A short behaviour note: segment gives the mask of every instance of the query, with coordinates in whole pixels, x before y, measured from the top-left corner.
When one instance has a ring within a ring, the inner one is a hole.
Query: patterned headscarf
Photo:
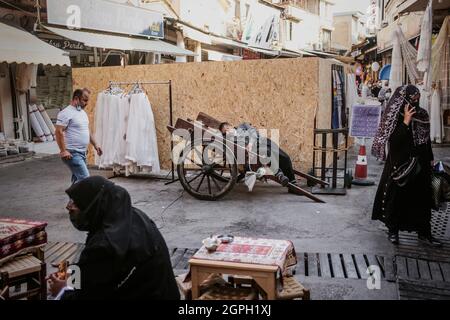
[[[398,87],[389,101],[375,137],[372,147],[372,154],[380,160],[386,160],[386,146],[400,119],[402,119],[404,114],[404,107],[409,104],[416,108],[416,113],[413,118],[412,124],[413,136],[414,142],[416,146],[428,143],[430,140],[430,123],[429,116],[426,110],[420,107],[417,101],[412,100],[413,97],[420,93],[419,89],[412,85]]]

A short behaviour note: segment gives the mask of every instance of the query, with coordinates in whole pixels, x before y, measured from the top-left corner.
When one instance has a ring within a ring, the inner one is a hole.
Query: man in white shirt
[[[86,163],[86,155],[89,143],[93,145],[98,155],[102,155],[102,149],[98,146],[89,130],[89,119],[87,114],[84,110],[88,103],[90,94],[89,89],[77,89],[74,92],[71,104],[61,111],[59,113],[57,117],[56,130],[56,138],[60,151],[60,155],[63,161],[70,169],[72,173],[72,184],[90,176]]]

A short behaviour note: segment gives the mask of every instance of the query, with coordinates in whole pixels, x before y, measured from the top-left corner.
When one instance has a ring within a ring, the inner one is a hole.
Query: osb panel
[[[298,59],[260,60],[233,62],[213,62],[155,65],[77,69],[72,70],[74,87],[86,87],[92,90],[91,102],[87,109],[93,128],[94,111],[97,93],[107,88],[109,81],[160,81],[173,80],[173,106],[174,122],[178,118],[195,118],[200,111],[204,112],[220,120],[228,121],[236,125],[245,121],[259,128],[280,129],[280,144],[291,156],[295,166],[305,169],[311,167],[312,159],[314,116],[322,117],[321,112],[330,110],[331,97],[328,102],[321,98],[323,106],[319,109],[319,94],[318,79],[320,58],[300,58]],[[145,86],[152,106],[155,117],[161,166],[166,169],[170,168],[170,135],[165,126],[169,123],[168,90],[163,86]],[[92,151],[88,162],[93,163]]]
[[[316,117],[317,125],[317,129],[327,129],[331,128],[332,104],[331,105],[332,95],[332,75],[331,68],[333,63],[328,60],[321,59],[319,62],[319,89],[320,93],[319,97],[318,114],[319,116]]]

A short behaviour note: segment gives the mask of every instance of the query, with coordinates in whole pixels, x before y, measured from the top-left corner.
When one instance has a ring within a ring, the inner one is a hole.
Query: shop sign
[[[354,58],[362,54],[361,50],[355,50],[357,51],[353,51],[351,54],[352,57]]]
[[[47,9],[48,23],[51,24],[64,26],[70,29],[86,29],[117,33],[129,35],[145,36],[157,38],[164,38],[164,19],[161,13],[125,4],[115,3],[103,0],[47,0]]]
[[[271,50],[275,47],[279,46],[281,40],[280,37],[280,12],[276,9],[269,9],[263,5],[257,5],[255,6],[251,6],[248,16],[245,23],[245,28],[241,40],[250,46],[264,49]]]
[[[368,28],[371,33],[375,32],[377,25],[378,18],[379,12],[380,10],[379,5],[377,0],[370,0],[370,4],[367,10],[367,24]]]
[[[84,44],[80,42],[68,40],[56,39],[41,39],[45,41],[49,44],[59,49],[64,50],[86,50],[86,48]]]
[[[377,132],[381,117],[381,105],[374,106],[368,105],[356,105],[352,107],[351,118],[350,135],[351,137],[366,138],[371,138],[375,136]]]

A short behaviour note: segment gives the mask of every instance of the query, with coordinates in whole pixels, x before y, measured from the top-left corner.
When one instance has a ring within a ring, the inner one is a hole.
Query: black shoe
[[[397,245],[399,244],[399,234],[395,232],[389,232],[388,237],[388,239],[392,244]]]
[[[275,176],[279,182],[280,182],[283,187],[287,187],[289,184],[289,178],[285,176],[281,170],[275,175]]]
[[[434,247],[440,247],[443,245],[442,242],[441,242],[435,238],[431,236],[423,236],[419,235],[418,238],[420,243],[421,242],[423,244]]]

